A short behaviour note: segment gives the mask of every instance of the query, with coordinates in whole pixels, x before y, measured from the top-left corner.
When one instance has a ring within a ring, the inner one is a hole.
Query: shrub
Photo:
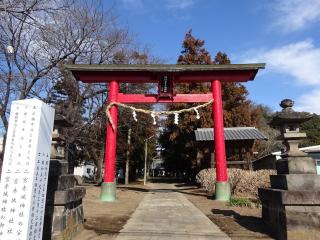
[[[228,169],[228,174],[229,180],[231,187],[231,192],[234,197],[239,197],[248,198],[254,200],[258,200],[258,188],[265,187],[270,187],[270,183],[269,176],[276,174],[276,170],[264,170],[254,171],[238,169],[230,168],[232,169]],[[213,193],[216,180],[216,168],[211,168],[202,170],[198,173],[196,177],[196,181],[209,193]]]

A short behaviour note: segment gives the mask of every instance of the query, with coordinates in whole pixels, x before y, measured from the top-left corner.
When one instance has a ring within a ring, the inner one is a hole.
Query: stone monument
[[[72,238],[81,228],[84,220],[83,211],[82,200],[85,195],[85,187],[75,186],[75,180],[74,175],[69,173],[68,169],[69,169],[68,163],[65,152],[66,143],[65,142],[65,138],[61,132],[63,128],[71,127],[72,125],[66,118],[59,114],[56,114],[54,122],[54,128],[52,136],[51,155],[47,197],[46,201],[45,222],[43,235],[43,239],[55,239],[53,240],[62,239],[67,240]]]
[[[51,137],[52,133],[54,117],[54,109],[36,99],[14,101],[11,106],[9,125],[7,133],[6,143],[0,187],[0,239],[11,240],[37,240],[42,239],[43,220],[44,214],[50,156]]]
[[[293,105],[293,101],[289,99],[284,99],[280,105],[284,109],[280,112],[277,112],[272,120],[271,125],[279,127],[281,133],[280,137],[286,147],[286,151],[282,155],[282,159],[276,162],[277,175],[270,176],[271,188],[259,188],[259,196],[262,203],[262,216],[263,220],[270,228],[276,239],[295,239],[299,240],[316,239],[320,239],[320,176],[316,174],[316,165],[315,161],[305,153],[299,150],[298,146],[302,139],[306,137],[306,133],[300,132],[299,125],[313,117],[311,114],[303,112],[296,112],[292,109]]]

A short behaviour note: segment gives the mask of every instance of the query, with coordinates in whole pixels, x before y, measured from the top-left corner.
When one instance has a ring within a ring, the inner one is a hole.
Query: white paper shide
[[[42,239],[42,233],[45,203],[49,168],[51,140],[54,118],[54,109],[39,100],[33,99],[28,100],[21,100],[12,102],[10,117],[5,149],[0,187],[0,239],[13,240],[37,240]]]

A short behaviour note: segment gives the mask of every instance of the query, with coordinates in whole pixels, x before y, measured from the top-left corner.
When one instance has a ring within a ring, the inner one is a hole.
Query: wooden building
[[[231,167],[247,169],[252,169],[252,163],[253,155],[252,148],[255,140],[268,140],[268,137],[257,129],[253,127],[234,127],[232,128],[224,128],[224,132],[226,149],[227,165],[229,168]],[[210,146],[213,146],[212,142],[214,141],[214,132],[213,128],[198,128],[195,132],[196,141],[198,142],[198,150],[197,159],[198,165],[201,165],[201,168],[211,167],[215,168],[214,149]]]

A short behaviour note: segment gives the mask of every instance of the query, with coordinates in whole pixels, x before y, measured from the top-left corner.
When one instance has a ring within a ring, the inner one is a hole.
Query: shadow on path
[[[149,190],[143,187],[137,187],[121,186],[121,185],[119,186],[118,184],[117,188],[119,189],[123,189],[133,191],[144,192],[148,192]]]
[[[149,189],[149,192],[177,192],[182,194],[198,196],[203,196],[209,198],[209,196],[207,196],[202,193],[195,193],[187,192],[187,190],[193,190],[198,188],[185,188],[183,189]]]
[[[142,188],[136,187],[118,186],[118,189],[123,189],[131,191],[146,192],[178,192],[183,194],[199,196],[203,196],[209,198],[211,198],[211,196],[208,196],[202,193],[196,193],[186,192],[187,190],[191,190],[198,189],[197,187],[193,187],[180,189],[176,189],[162,188],[148,189],[141,187]]]
[[[188,190],[195,190],[200,189],[199,187],[191,183],[177,183],[175,180],[177,179],[171,179],[171,180],[176,188],[155,188],[149,189],[143,186],[139,187],[132,187],[125,185],[118,185],[117,188],[119,189],[123,189],[131,191],[146,192],[177,192],[188,195],[201,196],[211,199],[212,197],[202,191],[198,193],[191,192]],[[168,183],[167,180],[169,179],[165,179],[165,182]]]
[[[271,238],[273,236],[269,233],[267,228],[260,217],[248,216],[241,215],[233,210],[232,210],[212,209],[211,211],[214,215],[222,215],[225,217],[232,217],[235,221],[237,223],[250,231],[258,233],[267,235]]]

